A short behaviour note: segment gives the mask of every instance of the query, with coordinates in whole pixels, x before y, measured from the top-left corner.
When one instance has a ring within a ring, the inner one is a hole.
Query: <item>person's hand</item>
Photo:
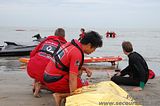
[[[91,77],[92,73],[89,69],[88,71],[86,71],[88,77]]]
[[[85,67],[83,67],[80,69],[86,72],[88,77],[91,77],[92,73],[90,69]]]
[[[144,90],[140,87],[136,87],[131,90],[135,91],[140,91]]]
[[[86,72],[88,77],[91,77],[92,73],[90,69],[86,68],[85,72]]]

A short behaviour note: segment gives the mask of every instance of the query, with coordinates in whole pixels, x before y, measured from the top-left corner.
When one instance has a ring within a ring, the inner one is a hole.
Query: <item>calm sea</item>
[[[86,28],[86,31],[93,30],[94,30],[100,33],[103,37],[103,47],[98,49],[92,54],[89,56],[121,56],[124,60],[120,61],[118,66],[121,70],[122,69],[128,65],[128,60],[127,56],[123,54],[121,46],[122,41],[128,41],[132,42],[135,51],[139,52],[145,59],[147,61],[149,68],[154,70],[157,75],[160,75],[160,45],[160,30],[153,30],[155,29],[150,30],[130,29],[121,29],[93,28]],[[8,27],[0,27],[0,45],[3,45],[4,40],[5,41],[13,41],[21,43],[31,43],[33,39],[32,36],[39,33],[43,37],[50,35],[53,35],[55,28],[40,27],[38,28],[28,28]],[[0,57],[0,71],[10,72],[11,71],[21,71],[23,66],[18,62],[19,57]],[[90,65],[86,65],[90,67],[94,66],[98,66],[96,68],[92,68],[94,72],[94,78],[103,78],[97,76],[104,76],[108,73],[107,70],[111,70],[103,67],[110,67],[110,63],[97,63],[99,64]],[[66,32],[66,38],[69,42],[72,39],[78,38],[80,33],[80,28],[64,28]],[[111,31],[115,31],[117,35],[116,38],[106,38],[105,36],[105,32],[109,30]],[[15,31],[18,30],[21,29],[25,31]]]

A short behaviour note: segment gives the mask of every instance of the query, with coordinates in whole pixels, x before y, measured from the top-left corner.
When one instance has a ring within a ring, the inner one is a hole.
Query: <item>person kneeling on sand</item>
[[[139,86],[132,89],[135,91],[139,91],[143,89],[144,89],[144,87],[147,81],[148,81],[149,71],[147,64],[143,57],[138,53],[137,52],[133,52],[133,48],[131,43],[128,41],[124,41],[122,44],[122,46],[124,54],[128,56],[129,60],[129,64],[126,68],[114,75],[111,79],[111,80],[117,84],[127,85],[132,86]],[[129,75],[129,77],[125,77],[125,75]]]
[[[87,82],[83,82],[81,79],[81,75],[82,71],[86,72],[88,76],[91,76],[91,72],[88,68],[82,67],[84,59],[84,53],[86,54],[90,54],[95,51],[96,48],[101,47],[102,47],[102,38],[98,33],[94,31],[89,31],[91,32],[87,32],[85,36],[80,42],[77,40],[73,40],[61,46],[59,51],[52,57],[54,57],[48,64],[45,70],[44,77],[45,84],[51,91],[55,92],[53,95],[54,98],[56,103],[56,106],[59,106],[61,102],[62,99],[65,98],[73,93],[76,89],[86,85],[88,84]]]
[[[30,58],[29,62],[27,66],[27,70],[28,74],[31,78],[35,79],[33,90],[34,96],[36,97],[40,97],[39,92],[42,87],[44,87],[45,89],[43,78],[43,76],[45,68],[49,62],[49,61],[53,54],[60,46],[61,45],[67,42],[65,39],[65,32],[63,28],[60,28],[56,29],[54,37],[53,35],[49,36],[44,40],[37,46],[36,47],[30,54]]]

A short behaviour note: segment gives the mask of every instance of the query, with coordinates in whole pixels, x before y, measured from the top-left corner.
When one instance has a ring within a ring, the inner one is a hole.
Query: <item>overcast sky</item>
[[[0,0],[0,26],[26,26],[33,27],[31,26],[51,27],[55,26],[56,27],[60,27],[58,26],[65,27],[100,27],[104,28],[108,27],[125,28],[160,28],[160,0]]]

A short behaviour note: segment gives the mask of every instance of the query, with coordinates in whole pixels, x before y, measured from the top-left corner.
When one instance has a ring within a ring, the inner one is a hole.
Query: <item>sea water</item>
[[[103,47],[101,48],[96,49],[96,51],[90,55],[88,56],[97,56],[95,57],[102,56],[120,56],[124,59],[118,63],[118,68],[121,69],[125,68],[128,64],[128,58],[123,52],[121,47],[121,43],[124,41],[129,41],[133,44],[134,50],[135,51],[139,53],[144,57],[148,64],[149,68],[153,70],[156,74],[156,75],[160,75],[160,30],[154,29],[126,29],[120,29],[116,28],[112,29],[102,28],[86,28],[86,32],[92,30],[96,31],[103,36]],[[4,45],[3,41],[10,41],[27,44],[27,43],[31,43],[33,40],[32,36],[38,34],[38,33],[43,37],[45,37],[49,35],[53,35],[56,28],[40,27],[0,27],[0,45]],[[21,71],[22,69],[21,70],[22,65],[20,64],[18,60],[21,57],[0,57],[0,71],[8,71],[6,72],[15,71]],[[104,62],[106,63],[100,63],[92,65],[93,64],[89,65],[87,63],[87,66],[98,66],[95,68],[91,68],[93,69],[95,78],[101,78],[103,75],[105,78],[105,75],[109,73],[105,70],[110,70],[106,68],[100,68],[103,67],[108,67],[112,64]],[[64,28],[66,33],[66,37],[67,41],[69,41],[73,39],[78,39],[79,37],[80,32],[80,28]],[[107,38],[105,37],[105,33],[110,30],[113,31],[117,34],[115,38]],[[16,31],[20,29],[21,31]],[[101,77],[97,77],[100,76],[102,76]]]

